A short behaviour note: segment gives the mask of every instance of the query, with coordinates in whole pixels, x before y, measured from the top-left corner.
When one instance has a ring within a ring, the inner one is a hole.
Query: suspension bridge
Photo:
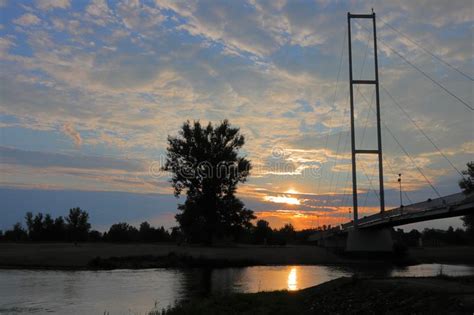
[[[333,165],[334,169],[338,164],[340,149],[345,150],[349,137],[351,144],[351,172],[346,175],[345,183],[347,187],[352,174],[352,220],[329,229],[314,234],[311,239],[317,241],[324,246],[334,246],[343,247],[348,251],[392,251],[391,227],[430,220],[453,217],[474,213],[474,194],[457,193],[443,196],[429,177],[418,164],[416,160],[409,152],[391,129],[381,120],[380,87],[390,100],[400,111],[406,122],[412,125],[433,147],[437,152],[462,179],[465,175],[455,165],[448,156],[401,104],[387,89],[379,80],[377,45],[379,40],[386,50],[391,52],[407,65],[428,80],[456,103],[464,107],[471,116],[474,109],[471,104],[455,93],[444,84],[401,53],[387,41],[377,38],[376,16],[373,10],[371,14],[347,14],[347,31],[344,36],[339,65],[334,96],[335,103],[343,59],[346,37],[348,46],[349,84],[348,103],[350,111],[350,131],[344,145],[344,149],[340,147],[342,133],[339,133],[335,160]],[[394,173],[394,168],[383,155],[382,144],[382,127],[385,129],[430,189],[434,192],[436,198],[414,203],[406,191],[402,192],[401,181],[401,173],[398,179],[400,186],[400,206],[389,210],[385,210],[384,164]],[[369,47],[368,39],[359,78],[355,78],[353,69],[352,30],[353,24],[366,31],[373,40],[374,75],[372,79],[363,79],[363,75]],[[379,202],[379,212],[359,219],[359,208],[358,167],[368,180],[370,188],[367,192],[365,204],[370,190],[375,193]],[[385,26],[429,56],[472,84],[473,78],[465,72],[423,46],[416,40],[405,34],[386,21],[381,19]],[[369,107],[360,143],[356,143],[356,98],[356,94]],[[373,180],[357,157],[361,155],[371,155],[377,157],[378,175],[378,189],[374,188]],[[365,138],[370,113],[375,115],[376,125],[376,147],[367,149],[361,148]],[[370,102],[361,90],[360,86],[372,87],[373,91]],[[372,29],[365,27],[359,20],[368,20],[372,22]],[[402,204],[403,194],[408,202],[406,206]],[[329,147],[327,134],[325,149]],[[329,186],[332,187],[333,179],[332,173]],[[338,179],[333,190],[337,191]],[[320,189],[321,179],[318,183],[318,190]],[[342,205],[345,201],[346,194],[344,194]],[[371,105],[375,99],[375,106]]]

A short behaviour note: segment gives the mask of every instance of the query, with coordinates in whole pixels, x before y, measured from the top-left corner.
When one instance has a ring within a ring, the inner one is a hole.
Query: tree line
[[[102,232],[91,229],[88,212],[77,207],[70,209],[67,217],[59,216],[54,218],[49,214],[27,212],[25,216],[25,225],[19,222],[14,224],[12,228],[4,232],[0,231],[0,241],[27,242],[97,242],[101,241],[110,242],[172,242],[179,243],[188,242],[185,235],[178,226],[168,230],[163,227],[153,227],[146,221],[141,223],[138,228],[125,222],[121,222],[111,225],[108,231]],[[266,220],[258,220],[256,225],[250,224],[246,229],[241,229],[235,238],[229,239],[229,241],[251,244],[283,245],[292,242],[303,242],[314,230],[296,231],[290,223],[279,229],[272,229]]]
[[[15,224],[12,229],[0,234],[1,240],[14,241],[84,241],[88,239],[91,226],[89,222],[89,214],[79,208],[71,208],[69,212],[68,216],[64,218],[61,216],[54,218],[49,214],[44,215],[40,212],[35,215],[31,212],[27,212],[25,216],[25,222],[26,228],[19,222]]]
[[[61,216],[54,218],[49,214],[38,213],[34,216],[30,211],[25,214],[25,228],[19,221],[10,229],[4,232],[0,231],[0,241],[29,242],[153,242],[183,243],[187,241],[185,235],[178,226],[168,230],[163,227],[153,227],[146,221],[141,223],[138,228],[125,222],[118,223],[111,225],[108,231],[102,232],[91,229],[88,213],[80,208],[72,208],[66,217]],[[251,224],[248,228],[241,229],[235,237],[227,241],[245,244],[265,245],[310,244],[309,236],[320,230],[330,229],[332,226],[325,226],[315,229],[307,229],[296,231],[290,223],[278,229],[271,227],[268,221],[258,220],[255,224]],[[405,233],[402,229],[393,230],[393,239],[406,246],[411,247],[420,246],[467,245],[474,244],[474,231],[470,221],[465,217],[463,217],[465,229],[450,227],[446,230],[434,229],[425,229],[421,232],[415,229]]]
[[[170,242],[178,239],[178,231],[175,227],[170,232],[162,226],[158,228],[152,226],[147,222],[142,222],[138,228],[123,222],[114,224],[105,232],[101,232],[96,230],[92,230],[89,221],[89,214],[85,211],[77,207],[69,210],[68,216],[64,217],[61,216],[54,218],[49,214],[38,213],[34,216],[32,212],[27,212],[25,216],[25,227],[19,222],[15,224],[11,229],[4,232],[0,231],[0,240],[17,242],[21,241],[46,242],[96,242],[100,241],[121,242],[135,241],[138,242]]]
[[[168,230],[163,227],[153,227],[146,221],[141,223],[138,228],[125,222],[118,223],[111,225],[108,231],[102,232],[91,229],[88,212],[77,207],[70,209],[67,217],[59,216],[54,218],[49,214],[27,212],[25,216],[25,225],[19,222],[14,224],[12,228],[4,232],[0,230],[0,241],[25,242],[116,242],[167,242],[180,243],[189,242],[179,227],[174,227]],[[246,228],[241,229],[239,233],[226,241],[248,244],[283,245],[290,243],[305,243],[308,237],[316,231],[316,229],[308,229],[297,232],[291,224],[287,224],[279,229],[272,229],[266,220],[258,220],[255,225],[251,224]]]
[[[451,226],[446,230],[430,228],[426,228],[421,232],[415,229],[405,233],[402,229],[393,230],[393,239],[401,244],[408,247],[429,246],[461,245],[474,245],[474,234],[470,228],[465,230],[460,228],[455,229]]]

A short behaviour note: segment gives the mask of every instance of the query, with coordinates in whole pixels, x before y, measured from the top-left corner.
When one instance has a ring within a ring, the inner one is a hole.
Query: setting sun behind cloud
[[[265,196],[263,200],[268,201],[276,203],[283,203],[293,205],[300,205],[300,200],[294,197],[289,197],[284,195],[282,196]]]

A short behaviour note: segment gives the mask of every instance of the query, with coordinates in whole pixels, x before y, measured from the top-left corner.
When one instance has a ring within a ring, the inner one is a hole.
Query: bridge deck
[[[436,219],[452,217],[464,215],[468,213],[474,213],[474,194],[467,195],[462,193],[458,193],[443,197],[412,204],[407,206],[400,207],[380,213],[361,218],[358,222],[358,228],[369,228],[393,226],[397,226],[406,224]],[[341,225],[342,230],[353,228],[353,221]]]

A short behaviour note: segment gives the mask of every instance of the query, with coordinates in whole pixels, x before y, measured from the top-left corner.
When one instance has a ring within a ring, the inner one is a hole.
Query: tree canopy
[[[470,161],[472,162],[467,163],[467,170],[462,170],[462,174],[466,176],[462,178],[459,183],[460,188],[462,189],[464,193],[468,194],[474,192],[474,161]]]
[[[69,214],[66,220],[68,226],[68,230],[69,238],[74,241],[83,241],[87,239],[88,233],[91,227],[89,220],[89,214],[85,211],[84,211],[77,207],[78,208],[73,208],[69,210]]]
[[[467,170],[463,170],[462,172],[465,176],[460,180],[459,185],[465,194],[469,194],[474,192],[474,161],[470,161],[472,162],[467,163]],[[474,237],[474,214],[470,214],[462,217],[464,225],[469,233]]]
[[[210,123],[205,127],[198,121],[184,123],[178,135],[168,137],[167,159],[163,169],[172,173],[171,183],[176,197],[186,192],[186,201],[177,208],[181,211],[176,217],[180,227],[188,240],[194,242],[212,242],[213,237],[221,237],[234,234],[244,227],[250,226],[250,221],[255,218],[252,211],[245,208],[243,203],[235,195],[238,184],[246,181],[251,168],[251,162],[238,154],[245,142],[244,136],[240,134],[239,128],[231,127],[229,121],[225,120],[218,125],[214,126]]]

